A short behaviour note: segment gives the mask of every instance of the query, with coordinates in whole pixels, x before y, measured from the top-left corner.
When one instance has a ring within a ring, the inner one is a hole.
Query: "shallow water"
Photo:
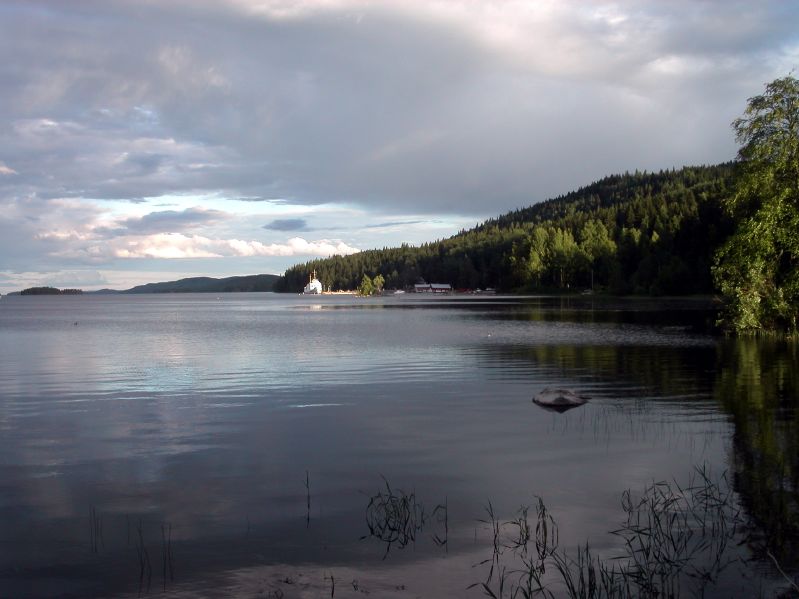
[[[719,476],[726,470],[750,526],[739,558],[764,558],[748,568],[764,578],[767,591],[780,576],[763,553],[768,548],[788,572],[796,572],[797,465],[797,354],[794,346],[718,339],[705,332],[714,315],[702,302],[615,301],[598,299],[413,297],[368,299],[254,294],[188,295],[3,297],[0,308],[0,597],[115,596],[127,594],[306,596],[358,596],[370,588],[380,596],[481,597],[481,589],[466,586],[486,579],[484,559],[491,545],[484,522],[487,504],[505,522],[540,495],[558,523],[562,549],[586,543],[611,553],[619,541],[606,533],[619,527],[621,492],[664,480],[686,481],[698,464]],[[428,518],[411,543],[387,543],[369,534],[368,503],[388,485],[396,495],[413,496]],[[572,388],[593,398],[587,405],[560,415],[532,404],[533,394],[547,387]],[[705,596],[729,596],[740,582],[726,573]]]

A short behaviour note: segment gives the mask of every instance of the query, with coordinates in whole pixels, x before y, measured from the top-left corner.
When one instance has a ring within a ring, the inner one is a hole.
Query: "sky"
[[[282,272],[289,266],[318,257],[443,238],[501,213],[561,195],[613,173],[717,163],[734,159],[737,148],[730,124],[765,83],[799,68],[799,3],[786,1],[682,0],[589,1],[287,0],[0,0],[0,283],[0,294],[36,285],[125,289],[137,284],[196,276],[225,276]]]

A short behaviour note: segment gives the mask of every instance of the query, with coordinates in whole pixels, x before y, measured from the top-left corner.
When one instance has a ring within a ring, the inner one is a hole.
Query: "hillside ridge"
[[[731,193],[734,163],[706,166],[689,166],[678,169],[610,175],[569,193],[500,215],[448,238],[414,246],[404,244],[398,247],[368,250],[356,254],[314,260],[291,267],[275,284],[275,291],[300,291],[314,269],[325,288],[355,289],[364,275],[384,277],[386,288],[408,288],[421,279],[431,282],[448,282],[455,288],[470,289],[492,287],[508,291],[539,290],[570,291],[591,287],[620,294],[637,293],[657,295],[707,293],[713,290],[710,268],[714,252],[732,231],[733,225],[722,206],[722,200]]]

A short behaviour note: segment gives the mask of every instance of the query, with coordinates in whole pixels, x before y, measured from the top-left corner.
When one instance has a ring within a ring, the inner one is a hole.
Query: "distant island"
[[[60,289],[49,286],[31,287],[18,292],[12,292],[7,295],[77,295],[81,294],[92,295],[167,293],[216,293],[239,292],[272,292],[274,284],[280,277],[272,274],[258,274],[256,275],[236,276],[223,278],[201,277],[184,278],[179,280],[144,284],[124,290],[106,289],[85,292],[80,289]]]
[[[236,292],[265,292],[272,291],[274,283],[279,277],[278,275],[264,274],[259,275],[237,276],[218,279],[207,277],[200,277],[186,278],[175,281],[152,283],[136,286],[121,293],[140,293],[213,293]]]
[[[81,289],[60,289],[53,287],[46,286],[42,287],[33,287],[25,289],[20,292],[20,295],[79,295],[84,293]]]
[[[102,289],[90,293],[97,294],[135,294],[158,293],[215,293],[238,292],[268,292],[273,290],[274,283],[279,277],[278,275],[266,274],[236,276],[217,279],[210,277],[193,277],[172,281],[144,284],[125,290]]]

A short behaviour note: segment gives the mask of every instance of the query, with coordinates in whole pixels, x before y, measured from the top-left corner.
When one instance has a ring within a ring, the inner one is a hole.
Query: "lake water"
[[[706,333],[714,313],[703,302],[539,298],[399,296],[364,300],[348,296],[309,297],[265,294],[187,295],[4,297],[0,300],[0,597],[197,596],[332,597],[479,597],[504,582],[507,597],[527,554],[516,542],[523,505],[535,527],[537,497],[541,497],[558,528],[558,551],[573,558],[586,541],[597,555],[613,557],[623,550],[623,538],[609,533],[625,523],[622,492],[638,498],[654,481],[685,489],[705,474],[727,492],[730,511],[739,510],[725,567],[702,585],[706,597],[771,596],[787,584],[774,562],[790,577],[799,571],[799,415],[799,359],[795,345],[722,339]],[[533,395],[548,387],[573,389],[591,397],[587,404],[562,414],[532,404]],[[555,597],[568,596],[562,579],[551,566],[544,576]]]

